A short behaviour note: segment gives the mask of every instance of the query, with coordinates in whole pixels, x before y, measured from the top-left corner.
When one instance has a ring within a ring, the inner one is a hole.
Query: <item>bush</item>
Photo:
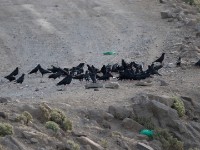
[[[45,107],[45,105],[40,104],[39,108],[40,108],[44,117],[45,121],[48,121],[50,117],[50,110]]]
[[[166,129],[156,129],[154,134],[154,138],[157,140],[159,140],[162,144],[163,149],[166,150],[183,150],[183,142],[179,141],[178,139],[173,137]]]
[[[29,122],[33,120],[33,118],[31,114],[29,112],[25,111],[18,117],[17,118],[18,122],[19,121],[23,120],[21,121],[24,121],[24,124],[28,125]]]
[[[185,115],[185,107],[183,101],[178,97],[174,97],[174,102],[172,106],[172,109],[173,107],[176,111],[177,109],[177,112],[180,118],[181,117]]]
[[[133,119],[137,122],[142,125],[147,129],[152,130],[156,127],[155,126],[151,120],[151,118],[139,117],[134,117]]]
[[[12,135],[14,133],[13,128],[13,126],[9,124],[5,123],[0,123],[0,136]]]
[[[66,117],[63,112],[57,109],[55,109],[51,111],[50,116],[50,120],[55,122],[61,125],[64,120]]]
[[[78,144],[71,140],[68,140],[67,143],[70,147],[70,150],[80,150],[80,146]]]
[[[72,130],[72,123],[69,119],[65,118],[62,124],[62,128],[65,132],[66,131]]]
[[[48,129],[50,129],[54,131],[54,132],[58,132],[59,130],[60,129],[58,124],[52,121],[48,121],[48,123],[47,121],[45,127]]]

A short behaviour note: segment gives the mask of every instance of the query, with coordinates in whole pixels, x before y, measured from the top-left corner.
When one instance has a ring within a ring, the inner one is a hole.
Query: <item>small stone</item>
[[[150,83],[143,81],[139,81],[134,85],[139,86],[152,86],[152,83]]]
[[[160,86],[167,86],[170,85],[163,80],[160,80]]]
[[[86,89],[95,88],[103,88],[103,84],[99,83],[88,83],[90,84],[86,84],[85,87]]]
[[[97,88],[95,88],[94,91],[99,91],[99,89]]]
[[[7,118],[7,114],[4,112],[0,112],[0,117],[5,118],[3,119]]]
[[[106,83],[105,86],[105,88],[118,89],[120,85],[119,84],[118,82],[109,82],[111,83]]]
[[[39,91],[39,88],[36,88],[35,91]]]
[[[30,139],[31,143],[36,144],[34,143],[38,143],[38,140],[36,138],[32,138]]]
[[[10,99],[12,98],[7,97],[0,97],[0,103],[7,103],[12,100]]]
[[[161,18],[164,19],[168,18],[172,18],[171,12],[168,10],[163,11],[159,12],[161,13]]]

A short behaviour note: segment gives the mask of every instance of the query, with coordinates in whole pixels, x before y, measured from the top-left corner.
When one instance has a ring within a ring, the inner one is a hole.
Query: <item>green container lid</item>
[[[117,53],[115,52],[114,52],[108,51],[110,52],[105,52],[102,54],[107,55],[113,55]]]
[[[153,133],[154,135],[153,130],[143,129],[145,130],[141,130],[140,133],[140,134],[147,135],[149,137],[153,137]]]

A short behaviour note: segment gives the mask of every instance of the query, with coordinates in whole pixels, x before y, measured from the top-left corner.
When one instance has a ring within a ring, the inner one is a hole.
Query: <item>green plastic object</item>
[[[153,133],[154,135],[153,130],[143,129],[145,130],[141,130],[140,133],[141,134],[145,135],[149,137],[153,137]]]
[[[113,55],[117,53],[115,52],[114,52],[108,51],[110,52],[105,52],[102,54],[107,55]]]

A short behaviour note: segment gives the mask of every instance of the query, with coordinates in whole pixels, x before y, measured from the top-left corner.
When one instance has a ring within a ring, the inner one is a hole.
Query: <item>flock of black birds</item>
[[[84,69],[85,63],[80,63],[78,66],[70,68],[63,68],[52,66],[52,68],[48,68],[47,70],[42,68],[40,64],[39,64],[32,70],[27,74],[33,74],[38,72],[39,71],[42,75],[49,74],[48,78],[56,79],[57,78],[64,77],[61,81],[57,83],[57,86],[70,84],[73,79],[76,79],[82,81],[85,79],[87,81],[93,80],[91,81],[96,84],[97,80],[103,80],[105,81],[110,79],[110,77],[113,77],[112,73],[117,73],[120,75],[116,78],[119,80],[142,80],[152,76],[153,75],[157,75],[161,76],[162,75],[158,72],[163,66],[163,61],[165,57],[165,53],[161,53],[163,54],[151,64],[150,64],[146,70],[143,70],[143,66],[133,61],[134,62],[127,63],[123,58],[121,64],[122,65],[117,64],[111,65],[103,65],[101,69],[98,69],[92,65],[91,66],[87,64],[87,69],[85,72]],[[10,82],[15,80],[16,83],[18,83],[22,84],[24,80],[25,74],[23,73],[17,80],[16,77],[19,73],[19,69],[18,66],[15,70],[5,77],[5,78],[9,80]],[[181,57],[179,57],[176,63],[176,66],[181,66]],[[200,66],[200,60],[194,65],[196,66]],[[158,64],[154,65],[156,61]],[[100,73],[102,74],[104,75],[100,75]]]

